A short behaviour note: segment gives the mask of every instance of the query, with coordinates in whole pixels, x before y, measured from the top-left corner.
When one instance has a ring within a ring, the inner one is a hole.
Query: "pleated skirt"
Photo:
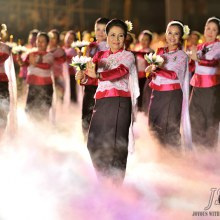
[[[125,97],[110,97],[96,100],[96,102],[89,130],[87,146],[95,169],[98,175],[98,177],[103,176],[109,177],[113,179],[117,182],[122,182],[124,178],[125,174],[128,152],[128,144],[129,128],[131,121],[131,98]]]
[[[149,127],[153,134],[158,140],[161,145],[166,146],[176,147],[180,147],[181,143],[180,124],[181,120],[182,104],[182,90],[160,91],[152,90],[151,101],[149,109]]]
[[[217,147],[218,135],[219,130],[220,112],[220,85],[207,88],[199,88],[193,87],[190,102],[190,116],[192,131],[192,140],[196,145],[200,145],[204,147],[213,148]]]

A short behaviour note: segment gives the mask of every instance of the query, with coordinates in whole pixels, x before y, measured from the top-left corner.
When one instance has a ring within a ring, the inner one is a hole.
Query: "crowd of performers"
[[[213,150],[217,149],[220,117],[220,44],[218,37],[220,30],[220,19],[216,17],[210,17],[204,25],[204,36],[196,31],[191,31],[180,21],[174,20],[168,23],[163,40],[152,43],[155,35],[149,30],[143,30],[136,39],[131,30],[131,23],[116,19],[99,18],[95,21],[94,30],[95,35],[88,45],[82,49],[72,45],[77,39],[77,35],[73,30],[60,34],[58,30],[52,29],[48,33],[35,30],[30,31],[27,45],[13,46],[12,42],[0,42],[0,133],[1,137],[7,126],[8,115],[16,106],[16,100],[14,63],[17,68],[19,85],[21,94],[26,93],[26,102],[25,109],[28,115],[34,118],[48,118],[55,98],[67,105],[78,102],[77,85],[84,88],[82,104],[82,131],[85,137],[90,155],[99,180],[110,179],[114,184],[119,185],[123,182],[126,170],[128,152],[133,150],[134,145],[133,126],[137,113],[142,111],[147,116],[149,129],[160,145],[180,151],[183,147],[190,150],[200,146]],[[73,57],[77,55],[91,57],[92,61],[87,62],[85,69],[79,70],[70,65]],[[155,53],[164,59],[163,64],[159,66],[153,63],[148,63],[145,58],[145,54]],[[82,40],[78,34],[78,40]]]

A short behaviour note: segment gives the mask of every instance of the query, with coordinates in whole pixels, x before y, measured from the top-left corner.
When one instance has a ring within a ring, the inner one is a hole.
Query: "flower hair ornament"
[[[131,21],[126,20],[125,23],[127,26],[128,32],[129,32],[133,29],[133,25]]]
[[[183,29],[183,34],[184,32],[183,38],[186,38],[187,34],[188,36],[190,32],[189,26],[188,28],[188,25],[183,25],[181,22],[177,21],[172,21],[168,23],[166,33],[167,31],[169,26],[175,24],[176,24],[180,25]]]
[[[49,38],[54,38],[55,37],[53,32],[49,32],[48,34]]]
[[[4,37],[5,36],[7,31],[7,27],[6,24],[1,24],[1,33]]]

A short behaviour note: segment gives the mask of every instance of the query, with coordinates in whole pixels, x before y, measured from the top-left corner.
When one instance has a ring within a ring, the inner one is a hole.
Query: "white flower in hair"
[[[1,25],[2,31],[7,31],[7,27],[6,24],[3,24]]]
[[[54,33],[53,32],[49,32],[48,34],[49,38],[54,38]]]
[[[131,31],[133,28],[133,23],[132,25],[131,21],[126,20],[125,23],[127,26],[128,31]]]
[[[189,25],[184,25],[183,28],[184,35],[189,35],[190,31],[190,30],[188,26]]]

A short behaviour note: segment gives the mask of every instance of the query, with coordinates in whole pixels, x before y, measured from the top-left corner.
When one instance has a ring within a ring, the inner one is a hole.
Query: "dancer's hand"
[[[85,77],[85,70],[79,70],[81,71],[76,72],[75,76],[75,80],[83,80]]]
[[[149,65],[145,70],[146,76],[146,78],[151,77],[154,79],[156,76],[155,72],[154,71],[156,70],[157,66],[154,64]]]
[[[148,66],[147,67],[145,70],[146,74],[147,72],[150,73],[156,70],[157,66],[156,68],[156,65],[152,64]]]
[[[29,63],[34,66],[37,64],[36,60],[36,56],[34,54],[30,54],[29,57]]]
[[[196,46],[192,46],[191,48],[191,52],[190,55],[189,55],[192,60],[197,61],[198,60],[197,53],[197,47]]]
[[[87,75],[92,78],[96,78],[96,68],[95,64],[91,61],[89,62],[87,62],[86,67],[86,71],[87,69],[86,74]]]

